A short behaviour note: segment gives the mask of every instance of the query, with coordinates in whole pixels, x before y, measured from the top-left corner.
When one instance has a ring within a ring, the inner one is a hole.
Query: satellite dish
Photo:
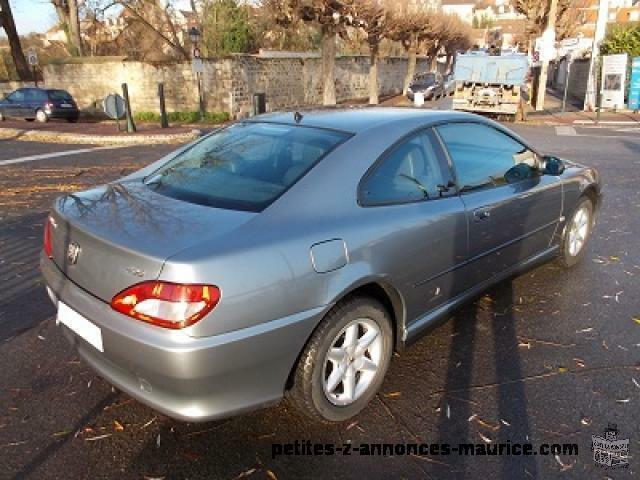
[[[107,95],[103,101],[103,109],[105,113],[109,118],[117,120],[123,118],[125,114],[125,103],[123,98],[119,94],[114,93]]]

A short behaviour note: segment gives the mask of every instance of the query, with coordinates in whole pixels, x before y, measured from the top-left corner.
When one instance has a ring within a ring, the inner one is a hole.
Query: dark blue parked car
[[[54,89],[30,88],[21,88],[11,93],[0,101],[0,122],[7,117],[23,118],[29,121],[37,120],[40,122],[46,122],[51,118],[56,118],[65,119],[70,122],[76,122],[79,117],[79,111],[76,103],[70,94],[64,90]]]

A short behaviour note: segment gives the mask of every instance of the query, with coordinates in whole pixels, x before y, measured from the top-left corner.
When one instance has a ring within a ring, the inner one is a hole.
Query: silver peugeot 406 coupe
[[[167,415],[192,422],[214,419],[271,404],[285,396],[311,418],[326,422],[342,421],[359,413],[379,390],[395,349],[401,350],[458,307],[502,279],[553,257],[569,268],[581,259],[600,203],[600,183],[596,170],[538,152],[520,137],[491,120],[458,112],[366,108],[262,115],[224,128],[119,181],[56,199],[45,226],[41,266],[63,333],[94,371],[120,389]]]

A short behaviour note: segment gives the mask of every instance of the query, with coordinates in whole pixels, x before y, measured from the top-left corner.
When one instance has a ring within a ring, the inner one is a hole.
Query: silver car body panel
[[[570,214],[586,188],[599,196],[599,181],[595,170],[571,164],[561,176],[542,175],[529,182],[406,204],[365,207],[358,203],[359,183],[374,163],[394,145],[412,132],[451,122],[478,122],[501,130],[530,148],[527,143],[495,122],[467,113],[384,108],[303,112],[297,123],[293,114],[270,114],[249,120],[333,129],[352,133],[352,137],[327,155],[271,205],[259,213],[229,211],[182,202],[150,192],[141,180],[173,157],[169,156],[106,188],[121,189],[117,197],[105,198],[105,187],[77,195],[83,202],[94,201],[89,221],[67,197],[56,202],[52,215],[66,233],[59,238],[54,262],[44,257],[41,264],[45,279],[56,297],[104,329],[104,354],[67,331],[82,356],[103,376],[135,397],[172,416],[193,421],[217,418],[270,403],[281,397],[295,362],[316,325],[335,303],[358,288],[373,285],[383,291],[391,307],[396,327],[396,347],[402,348],[453,309],[499,279],[554,255],[563,225],[562,217]],[[218,285],[222,297],[216,308],[196,324],[175,333],[116,313],[108,304],[112,295],[144,279]],[[70,241],[77,242],[81,249],[76,265],[67,265],[63,253]],[[135,216],[129,209],[131,198],[139,199]],[[478,221],[476,211],[490,211],[487,220]]]

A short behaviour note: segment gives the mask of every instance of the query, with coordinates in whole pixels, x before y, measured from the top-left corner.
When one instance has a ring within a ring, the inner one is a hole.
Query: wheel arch
[[[341,293],[330,305],[314,329],[311,331],[297,355],[295,360],[290,370],[285,386],[286,391],[292,386],[296,367],[311,338],[315,332],[320,323],[335,305],[348,298],[354,296],[368,297],[378,301],[385,307],[391,318],[392,324],[394,351],[400,351],[404,349],[404,336],[406,313],[405,303],[400,293],[395,287],[385,280],[377,278],[367,278],[355,283]]]

